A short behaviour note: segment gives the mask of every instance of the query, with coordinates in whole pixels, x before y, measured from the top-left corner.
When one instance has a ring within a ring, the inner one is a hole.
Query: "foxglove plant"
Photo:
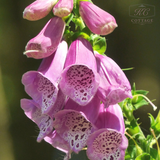
[[[90,160],[139,160],[143,159],[160,160],[160,150],[157,140],[160,136],[160,129],[159,131],[160,122],[159,113],[156,119],[150,114],[151,124],[151,135],[145,136],[133,114],[133,112],[142,106],[149,103],[156,109],[154,105],[146,96],[148,92],[143,90],[136,90],[134,84],[132,90],[128,80],[121,68],[117,65],[115,61],[105,55],[106,47],[106,38],[99,35],[107,35],[114,31],[117,26],[115,18],[110,14],[92,3],[91,0],[87,1],[75,0],[37,0],[30,5],[26,7],[23,13],[24,18],[32,21],[41,19],[51,12],[52,17],[37,36],[32,39],[27,43],[24,54],[28,57],[36,59],[43,59],[40,66],[37,71],[28,71],[22,77],[22,82],[25,87],[25,92],[33,99],[21,99],[21,107],[27,117],[37,124],[40,131],[37,138],[37,142],[44,140],[55,148],[65,153],[64,160],[68,160],[72,158],[72,153],[78,153],[82,150],[86,150],[87,155]],[[152,148],[155,143],[157,144],[157,150]]]

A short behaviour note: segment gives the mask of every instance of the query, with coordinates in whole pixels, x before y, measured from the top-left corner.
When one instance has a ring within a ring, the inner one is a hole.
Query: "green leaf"
[[[129,145],[127,149],[128,152],[132,160],[133,159],[136,157],[136,151],[137,153],[135,145]]]
[[[134,69],[134,67],[130,67],[132,68],[127,68],[121,69],[124,71],[126,71]]]
[[[150,92],[149,91],[143,90],[137,90],[136,89],[135,94],[141,94],[146,95]]]
[[[143,153],[137,157],[136,158],[135,160],[151,160],[150,157],[151,156],[147,153]]]
[[[137,103],[132,106],[136,107],[134,108],[137,109],[143,106],[148,104],[149,103],[145,100],[143,99],[141,100]]]
[[[97,51],[99,54],[103,54],[103,56],[105,52],[107,47],[106,39],[103,37],[99,37],[93,40],[93,50]]]
[[[160,110],[155,120],[154,118],[149,112],[150,124],[151,122],[151,127],[154,131],[156,136],[159,136],[160,134]]]
[[[150,148],[150,156],[155,159],[156,159],[157,155],[158,155],[158,151],[156,149],[152,148]]]
[[[74,3],[73,11],[75,14],[75,15],[79,16],[79,0],[74,0],[73,3],[74,1],[73,5]]]
[[[132,91],[135,92],[136,91],[136,87],[134,82],[133,84]]]
[[[132,95],[142,94],[143,95],[147,95],[149,91],[143,90],[136,90],[136,87],[134,82],[133,84],[132,91]]]
[[[151,126],[151,128],[153,128],[156,122],[155,121],[154,116],[153,118],[152,114],[149,113],[150,122]]]

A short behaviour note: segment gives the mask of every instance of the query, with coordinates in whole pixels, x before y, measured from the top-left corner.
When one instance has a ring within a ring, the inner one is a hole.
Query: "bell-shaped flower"
[[[27,6],[23,12],[23,18],[31,21],[35,21],[43,18],[49,14],[49,13],[52,9],[55,4],[56,4],[57,0],[37,0],[35,1],[28,6]]]
[[[25,48],[25,52],[24,53],[27,57],[31,57],[37,59],[39,59],[47,57],[54,53],[54,52],[57,48],[62,38],[64,31],[65,27],[65,23],[61,18],[57,17],[54,17],[50,19],[38,35],[30,40],[27,44]]]
[[[71,43],[66,60],[65,64],[65,68],[62,74],[62,78],[60,82],[60,87],[65,95],[69,96],[69,97],[80,105],[84,106],[91,101],[97,91],[97,89],[99,85],[99,76],[97,72],[97,66],[95,56],[94,56],[91,44],[85,39],[80,37],[78,39]]]
[[[40,130],[39,134],[37,138],[37,142],[39,142],[45,137],[52,132],[53,128],[53,120],[50,116],[46,114],[42,114],[40,106],[35,102],[33,100],[25,99],[21,99],[21,107],[24,111],[27,117],[32,120],[32,121],[36,123]]]
[[[48,113],[52,110],[52,115],[53,117],[55,113],[61,109],[63,105],[65,100],[65,96],[59,88],[58,86],[60,79],[61,73],[63,70],[68,50],[68,46],[66,42],[62,41],[58,46],[58,47],[55,53],[48,57],[43,59],[38,71],[29,71],[25,73],[22,77],[22,83],[24,84],[26,93],[31,96],[33,100],[41,106],[42,112],[43,114]]]
[[[112,15],[90,2],[84,1],[80,1],[79,12],[82,18],[89,29],[94,33],[100,35],[107,35],[111,33],[117,26],[117,24],[115,19]]]
[[[120,67],[110,58],[106,56],[95,53],[96,61],[97,59],[98,72],[101,78],[100,81],[98,92],[99,97],[105,105],[105,107],[109,107],[107,106],[112,105],[118,103],[122,101],[127,97],[132,98],[131,89],[130,83],[129,82],[126,76]]]
[[[95,124],[98,128],[99,129],[92,133],[88,139],[87,144],[87,155],[90,160],[124,160],[125,152],[125,151],[128,146],[128,141],[124,134],[125,132],[125,128],[124,124],[123,115],[120,107],[118,104],[109,106],[108,108],[104,108],[103,103],[101,106],[101,110]]]
[[[59,0],[55,6],[53,8],[53,14],[59,17],[63,17],[67,16],[72,12],[73,8],[73,0]]]
[[[116,130],[121,133],[124,134],[125,132],[125,128],[123,114],[121,108],[118,104],[112,105],[108,106],[110,107],[105,108],[103,103],[102,103],[99,110],[99,114],[97,119],[96,120],[94,124],[98,129],[104,128],[108,128]]]
[[[91,134],[94,127],[95,126],[91,124],[94,124],[96,121],[97,116],[98,118],[100,106],[100,101],[97,96],[95,96],[90,103],[89,103],[85,106],[81,106],[75,102],[73,100],[69,99],[66,104],[64,110],[59,111],[57,114],[55,114],[54,128],[56,129],[56,133],[69,144],[70,148],[70,150],[68,150],[68,152],[73,151],[76,153],[78,153],[80,151],[86,146],[87,140],[90,135]]]

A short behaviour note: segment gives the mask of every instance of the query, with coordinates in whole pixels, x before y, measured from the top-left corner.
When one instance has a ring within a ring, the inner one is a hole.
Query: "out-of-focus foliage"
[[[143,132],[141,128],[141,124],[139,124],[140,117],[136,119],[133,114],[135,110],[137,110],[141,107],[148,104],[149,102],[143,97],[146,97],[148,92],[149,91],[141,90],[136,90],[135,85],[134,83],[132,92],[133,98],[132,100],[128,98],[121,102],[120,105],[123,111],[124,117],[126,118],[125,120],[126,130],[126,134],[128,137],[129,141],[129,145],[126,152],[125,160],[129,159],[138,160],[157,160],[160,158],[159,155],[160,151],[159,148],[158,139],[160,136],[160,131],[158,126],[160,125],[160,120],[159,122],[160,116],[160,110],[156,118],[154,120],[154,117],[150,114],[148,118],[150,117],[150,134],[146,135]],[[152,146],[157,145],[156,149]],[[153,106],[153,110],[155,107],[156,106]]]

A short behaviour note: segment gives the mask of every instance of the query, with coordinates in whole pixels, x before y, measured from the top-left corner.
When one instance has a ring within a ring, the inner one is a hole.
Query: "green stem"
[[[143,151],[136,142],[131,135],[126,132],[124,133],[131,138],[135,144],[135,145],[137,149],[137,154],[136,152],[137,155],[136,156],[140,155],[144,152]]]
[[[85,25],[81,17],[77,18],[73,18],[72,20],[76,25],[80,27],[80,31],[81,30],[86,27],[85,26]]]
[[[69,25],[72,20],[74,16],[72,13],[67,21],[66,26],[70,26]]]
[[[158,142],[155,134],[153,129],[151,127],[150,129],[152,134],[156,141],[157,148],[158,152],[158,155],[160,155],[160,150]]]
[[[133,114],[133,111],[126,105],[128,104],[124,104],[123,109],[123,113],[124,113],[126,117],[130,122],[131,124],[131,121],[135,123],[136,125],[136,127],[132,128],[134,129],[130,128],[128,130],[132,136],[133,135],[139,133],[141,133],[141,135],[144,139],[145,138],[144,134],[138,124]]]
[[[123,112],[125,113],[126,117],[130,122],[134,119],[133,112],[131,109],[130,110],[126,103],[123,105]]]

